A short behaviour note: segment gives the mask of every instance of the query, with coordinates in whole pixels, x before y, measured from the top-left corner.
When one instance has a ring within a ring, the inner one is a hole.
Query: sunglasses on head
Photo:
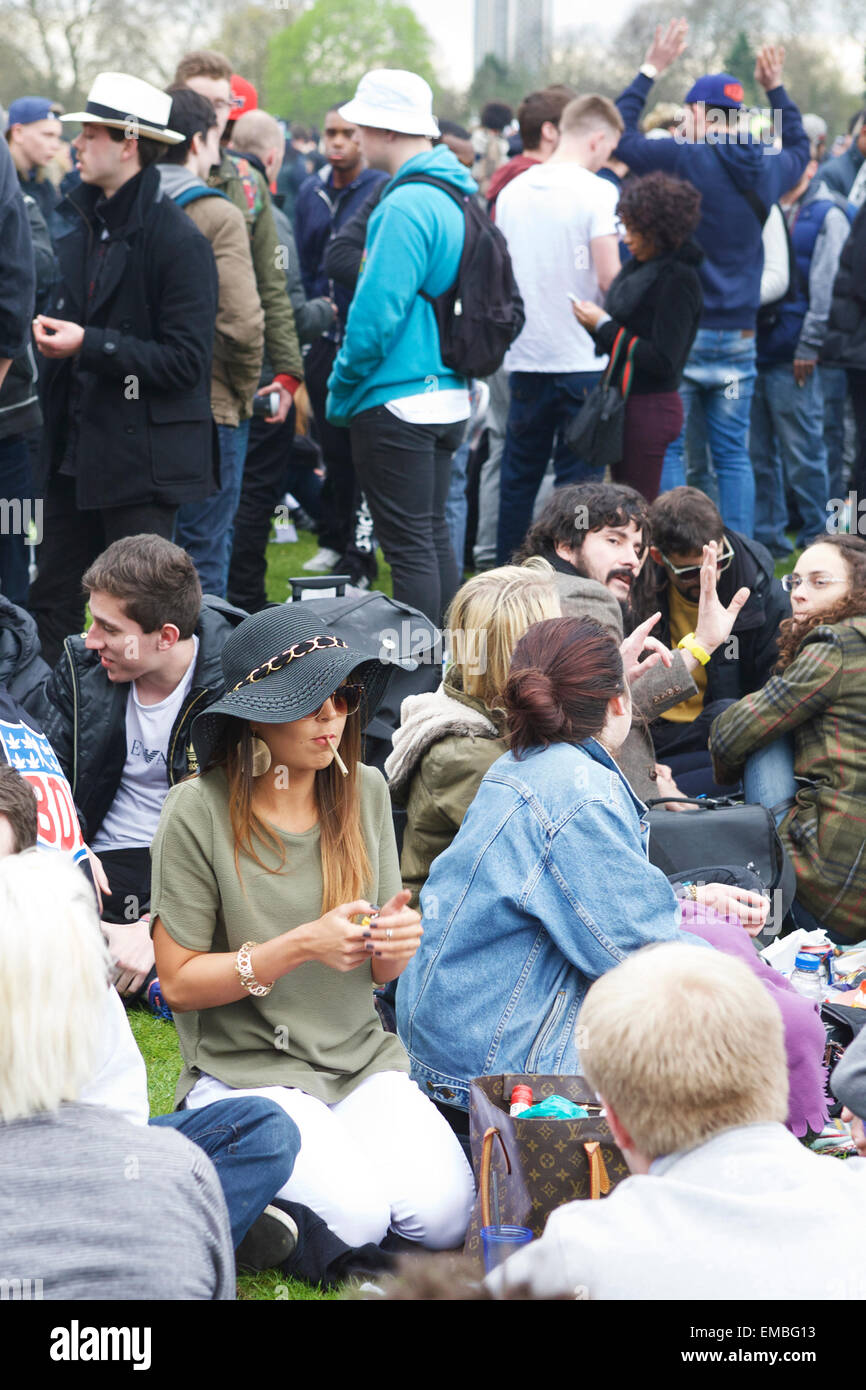
[[[364,684],[343,684],[309,717],[315,718],[319,716],[329,699],[333,703],[336,713],[339,717],[350,715],[358,711],[365,689]]]

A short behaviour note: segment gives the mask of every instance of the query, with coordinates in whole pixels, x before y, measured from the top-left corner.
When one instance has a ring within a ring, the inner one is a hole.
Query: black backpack
[[[472,196],[465,194],[445,180],[419,173],[409,175],[393,184],[389,192],[409,182],[424,183],[440,189],[460,206],[464,214],[464,243],[456,282],[448,291],[436,297],[419,292],[433,307],[437,323],[443,363],[458,375],[468,378],[483,378],[493,375],[502,365],[506,352],[523,328],[525,320],[524,306],[516,282],[505,238]]]

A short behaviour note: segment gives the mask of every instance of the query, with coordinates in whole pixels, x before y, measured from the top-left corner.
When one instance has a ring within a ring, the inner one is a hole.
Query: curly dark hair
[[[620,219],[631,229],[639,233],[654,245],[661,255],[678,249],[689,237],[697,226],[701,215],[701,193],[691,184],[658,171],[645,176],[629,180],[622,190],[617,209]]]
[[[601,530],[604,526],[623,527],[632,522],[641,530],[643,550],[650,544],[649,506],[645,498],[633,488],[620,484],[591,482],[579,484],[570,484],[553,490],[534,523],[530,527],[512,562],[518,564],[535,555],[549,556],[560,542],[579,551],[589,532]]]
[[[794,618],[786,619],[780,624],[777,642],[779,658],[774,671],[781,673],[794,661],[809,633],[819,626],[832,626],[850,617],[866,615],[866,541],[861,537],[842,533],[831,535],[819,535],[810,545],[827,544],[839,549],[850,577],[851,589],[848,594],[820,613],[797,622]]]

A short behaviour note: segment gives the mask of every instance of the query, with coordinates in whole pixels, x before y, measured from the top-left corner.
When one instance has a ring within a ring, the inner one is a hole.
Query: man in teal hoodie
[[[446,181],[462,194],[475,195],[478,186],[447,146],[431,144],[438,133],[429,85],[416,73],[382,69],[365,74],[354,98],[339,113],[357,127],[367,163],[392,175],[369,220],[361,274],[347,320],[344,340],[330,377],[327,416],[333,424],[350,426],[354,465],[372,513],[375,530],[392,571],[395,598],[416,607],[438,624],[460,581],[445,516],[453,452],[461,442],[470,412],[468,382],[444,366],[432,300],[453,286],[457,278],[464,240],[464,213],[449,193],[428,183],[412,181],[411,176],[423,175]]]

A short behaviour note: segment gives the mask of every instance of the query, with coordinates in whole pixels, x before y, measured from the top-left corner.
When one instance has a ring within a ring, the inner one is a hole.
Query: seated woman
[[[781,624],[777,670],[763,687],[728,707],[713,723],[709,745],[717,776],[730,781],[744,770],[746,800],[760,802],[775,812],[780,834],[796,873],[797,895],[791,912],[795,925],[808,929],[823,926],[834,941],[841,945],[866,938],[866,733],[863,728],[866,687],[866,540],[840,533],[822,538],[802,552],[792,573],[781,581],[791,593],[792,617]]]
[[[24,1297],[70,1300],[145,1299],[230,1300],[235,1298],[234,1262],[228,1215],[215,1168],[202,1150],[181,1135],[134,1123],[93,1094],[93,1081],[106,1041],[106,998],[122,1007],[108,985],[111,962],[102,936],[92,887],[68,855],[25,848],[0,860],[0,1273],[4,1281],[37,1282]]]
[[[422,927],[401,886],[387,788],[381,773],[360,763],[361,718],[373,710],[387,680],[387,666],[362,657],[299,604],[268,609],[246,619],[230,637],[221,656],[227,693],[195,719],[191,733],[202,774],[174,788],[167,799],[153,847],[152,919],[159,978],[175,1017],[184,1064],[176,1099],[193,1107],[245,1095],[264,1095],[276,1101],[298,1126],[302,1144],[292,1175],[277,1196],[309,1206],[350,1246],[381,1242],[389,1229],[433,1248],[455,1246],[463,1238],[473,1198],[472,1174],[452,1131],[410,1078],[408,1058],[397,1037],[383,1031],[373,1003],[373,986],[396,978],[417,949]]]
[[[651,502],[658,496],[666,448],[681,434],[684,412],[678,388],[699,325],[704,296],[697,268],[704,255],[692,236],[701,216],[701,194],[689,183],[657,171],[627,183],[616,208],[624,227],[623,239],[632,255],[608,288],[604,309],[589,301],[577,301],[572,309],[579,322],[595,338],[597,354],[611,354],[620,329],[624,329],[620,359],[623,363],[630,338],[638,338],[633,360],[634,374],[625,412],[622,460],[611,469],[614,482],[633,486]]]
[[[420,899],[426,925],[423,943],[397,984],[397,1019],[418,1083],[445,1106],[467,1109],[470,1078],[490,1072],[574,1072],[580,1069],[575,1023],[588,983],[647,942],[680,939],[680,925],[714,933],[716,945],[729,933],[752,952],[741,926],[719,921],[711,907],[758,932],[769,904],[757,895],[711,883],[695,890],[698,900],[679,903],[665,875],[647,861],[641,805],[612,757],[628,731],[631,713],[622,660],[615,639],[592,620],[559,618],[533,625],[516,647],[504,696],[512,748],[488,771],[452,845],[436,860]]]
[[[515,643],[534,622],[560,615],[560,606],[552,575],[509,565],[479,574],[463,585],[452,602],[445,625],[451,634],[454,661],[437,691],[408,697],[401,706],[401,723],[393,737],[393,750],[385,764],[392,800],[408,810],[401,857],[402,880],[416,903],[433,861],[451,843],[487,769],[508,749],[502,695]]]

